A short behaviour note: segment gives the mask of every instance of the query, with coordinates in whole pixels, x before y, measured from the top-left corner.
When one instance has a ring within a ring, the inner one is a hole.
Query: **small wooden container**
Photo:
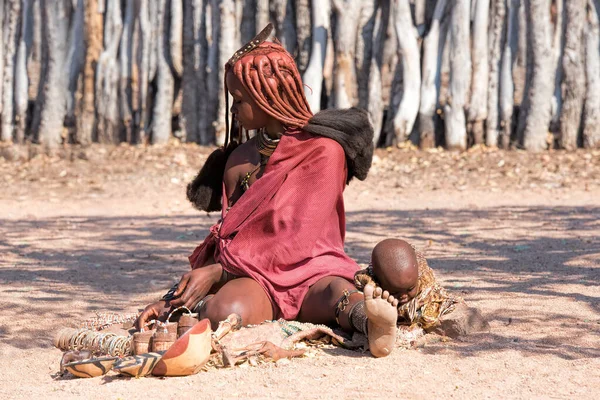
[[[177,337],[181,337],[186,332],[194,326],[198,321],[198,314],[196,313],[193,313],[189,314],[183,314],[180,318],[178,323],[177,336]]]
[[[150,330],[152,331],[137,332],[133,334],[133,353],[136,355],[148,353],[150,352],[152,338],[155,332],[154,330]]]
[[[178,328],[178,323],[176,322],[167,322],[166,325],[166,330],[170,333],[177,334]],[[161,331],[164,329],[160,329]]]
[[[165,351],[169,349],[177,339],[177,334],[166,331],[158,331],[153,334],[152,340],[152,351],[155,352]]]

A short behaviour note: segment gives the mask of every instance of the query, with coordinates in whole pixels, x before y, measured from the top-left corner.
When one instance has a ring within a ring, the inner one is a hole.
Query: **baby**
[[[360,290],[368,283],[373,282],[384,290],[383,297],[394,296],[398,301],[398,325],[418,325],[426,331],[433,329],[438,325],[445,314],[452,312],[461,299],[449,293],[437,283],[435,276],[422,254],[418,253],[408,242],[398,239],[386,239],[377,244],[373,249],[370,268],[355,273],[355,284]]]
[[[419,268],[417,255],[413,247],[405,241],[398,239],[386,239],[377,244],[373,249],[371,261],[372,271],[374,278],[381,288],[387,291],[398,300],[400,306],[406,304],[418,294],[419,290]]]

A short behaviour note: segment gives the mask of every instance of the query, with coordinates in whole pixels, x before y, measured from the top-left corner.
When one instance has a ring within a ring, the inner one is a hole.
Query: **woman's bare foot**
[[[384,291],[380,288],[369,284],[364,287],[365,308],[368,319],[368,339],[371,354],[376,357],[384,357],[390,354],[395,346],[396,332],[396,326],[398,314],[397,311],[398,300],[391,296],[388,291]]]

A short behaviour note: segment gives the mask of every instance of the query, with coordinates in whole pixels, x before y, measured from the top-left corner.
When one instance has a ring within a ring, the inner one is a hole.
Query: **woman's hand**
[[[173,294],[174,298],[169,302],[173,308],[184,306],[191,310],[197,305],[199,301],[207,295],[213,285],[219,282],[223,271],[222,266],[218,263],[195,269],[183,275],[178,285],[178,290]]]
[[[153,319],[157,319],[161,321],[165,321],[171,308],[171,306],[168,301],[164,300],[160,300],[147,306],[143,311],[138,318],[135,323],[136,328],[141,331],[141,330],[146,328],[145,325],[148,321]]]

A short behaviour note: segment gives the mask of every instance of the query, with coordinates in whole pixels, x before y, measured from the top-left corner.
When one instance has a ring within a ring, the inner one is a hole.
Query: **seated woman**
[[[139,328],[152,318],[164,318],[172,308],[184,305],[199,312],[201,317],[209,319],[214,327],[232,313],[240,314],[244,326],[278,318],[325,324],[338,324],[347,331],[359,331],[368,335],[372,355],[385,357],[394,347],[397,315],[397,300],[373,285],[367,285],[362,293],[354,289],[353,278],[359,266],[344,253],[345,219],[343,192],[346,184],[354,177],[365,179],[371,163],[373,132],[366,112],[356,109],[323,111],[313,116],[304,95],[301,78],[291,55],[277,42],[266,42],[273,26],[269,25],[264,31],[233,55],[225,67],[226,88],[234,99],[231,111],[237,122],[247,130],[258,130],[257,135],[231,151],[232,144],[212,155],[188,189],[188,195],[200,209],[213,210],[223,181],[222,217],[204,241],[190,256],[192,270],[159,302],[147,306],[137,321]],[[212,197],[198,194],[211,185],[215,189]],[[226,168],[219,168],[213,161],[226,158]]]

